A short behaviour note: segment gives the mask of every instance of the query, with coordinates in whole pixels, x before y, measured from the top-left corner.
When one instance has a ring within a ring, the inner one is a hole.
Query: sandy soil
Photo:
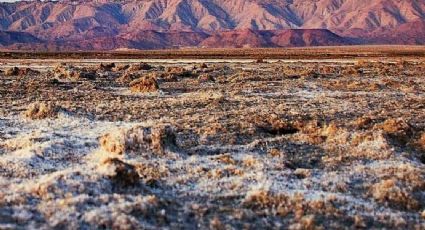
[[[199,229],[259,229],[305,229],[384,228],[425,229],[425,217],[425,63],[423,59],[393,60],[368,60],[260,61],[175,61],[143,63],[121,60],[112,65],[105,61],[102,66],[96,61],[51,60],[47,61],[2,61],[0,76],[0,229],[54,228],[89,229],[107,228],[120,229]]]

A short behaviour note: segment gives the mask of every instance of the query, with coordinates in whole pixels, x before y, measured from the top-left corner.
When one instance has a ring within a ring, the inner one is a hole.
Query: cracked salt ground
[[[121,123],[101,122],[75,116],[64,113],[60,113],[58,119],[34,120],[36,121],[27,120],[21,117],[13,117],[5,118],[2,123],[2,128],[5,138],[2,143],[3,150],[9,152],[2,155],[0,161],[3,176],[34,176],[65,169],[76,165],[81,166],[82,158],[98,147],[98,141],[97,139],[100,135],[113,127],[125,126],[125,123]]]
[[[387,70],[387,64],[379,62],[350,66],[340,63],[324,62],[319,64],[337,74],[346,70],[356,75],[331,77],[318,71],[317,63],[303,63],[303,68],[299,68],[299,63],[265,63],[262,75],[241,70],[241,66],[253,69],[259,66],[252,62],[245,63],[210,64],[192,67],[187,63],[169,72],[158,66],[148,66],[144,63],[130,67],[121,66],[115,70],[86,66],[96,78],[53,79],[48,70],[38,76],[5,77],[1,79],[0,160],[0,228],[80,228],[146,229],[169,228],[185,229],[210,228],[289,228],[293,229],[388,228],[422,229],[424,225],[425,176],[423,149],[425,145],[422,79],[418,67],[406,64]],[[136,76],[155,76],[160,89],[152,93],[130,91],[130,81],[115,81],[127,71]],[[401,72],[401,68],[413,72],[414,81],[401,82],[395,77],[380,77],[383,71]],[[196,78],[200,74],[211,73],[211,81],[205,82]],[[384,87],[366,87],[369,81],[373,84],[389,84]],[[91,85],[90,89],[73,90],[87,84]],[[357,70],[367,68],[366,74],[360,74]],[[400,88],[411,90],[401,94]],[[361,78],[362,84],[355,83]],[[41,87],[30,88],[35,84]]]

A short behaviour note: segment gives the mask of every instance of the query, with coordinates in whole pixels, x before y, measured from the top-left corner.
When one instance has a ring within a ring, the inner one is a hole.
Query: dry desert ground
[[[425,59],[419,55],[358,57],[341,57],[287,59],[272,58],[168,59],[69,59],[65,58],[16,59],[2,58],[0,65],[0,229],[289,229],[354,229],[358,228],[391,229],[425,229]]]

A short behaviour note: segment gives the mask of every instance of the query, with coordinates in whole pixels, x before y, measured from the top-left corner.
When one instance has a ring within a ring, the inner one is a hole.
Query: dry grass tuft
[[[44,119],[57,117],[59,110],[60,112],[60,107],[56,106],[51,103],[40,102],[36,102],[31,104],[30,104],[26,111],[24,112],[24,116],[29,119],[34,120]]]

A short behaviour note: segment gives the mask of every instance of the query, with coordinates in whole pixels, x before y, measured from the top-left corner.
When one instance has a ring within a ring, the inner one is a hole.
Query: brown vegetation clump
[[[420,208],[419,202],[413,197],[406,186],[401,185],[396,179],[386,179],[388,180],[383,180],[376,184],[371,187],[371,194],[375,200],[380,201],[378,202],[386,203],[390,206],[411,210],[411,209],[415,210]]]
[[[389,134],[405,134],[407,130],[408,132],[409,126],[404,120],[400,119],[395,119],[391,118],[386,120],[385,121],[381,126],[383,131],[384,131]]]
[[[270,115],[262,116],[258,116],[254,118],[254,121],[259,131],[262,131],[272,135],[281,135],[294,134],[298,132],[299,130],[293,123],[279,118],[276,114],[272,114]]]
[[[123,71],[128,69],[129,67],[130,69],[130,65],[126,64],[121,64],[117,65],[111,70],[116,72],[119,71]]]
[[[141,63],[129,65],[131,66],[128,69],[128,71],[134,72],[137,71],[146,70],[150,70],[154,68],[154,67],[146,63],[142,63],[144,62]]]
[[[17,67],[12,67],[5,70],[5,76],[17,76],[19,73],[19,68]]]
[[[116,67],[115,63],[108,63],[106,64],[102,63],[98,66],[97,70],[98,69],[102,71],[110,71],[114,68]]]
[[[77,68],[72,66],[68,66],[65,64],[59,64],[61,65],[57,65],[54,69],[55,77],[61,79],[80,80],[85,79],[92,80],[96,79],[96,71],[85,69],[87,68]]]
[[[139,164],[135,164],[135,167],[139,175],[144,182],[149,185],[155,185],[164,178],[168,176],[169,172],[168,168],[160,164],[155,164],[141,163]]]
[[[199,74],[198,81],[201,83],[212,82],[216,81],[215,80],[213,76],[209,74],[201,74],[200,76]]]
[[[158,155],[162,155],[169,151],[173,151],[177,149],[176,144],[176,138],[174,131],[172,127],[168,125],[158,125],[153,127],[135,127],[128,130],[121,130],[103,135],[100,139],[100,146],[106,151],[117,155],[121,155],[127,152],[137,152],[150,151]]]
[[[410,141],[410,137],[411,138],[413,134],[410,126],[405,120],[401,119],[395,119],[391,118],[386,120],[385,121],[385,122],[381,124],[377,125],[377,127],[383,130],[386,135],[399,143],[404,144],[405,144]]]
[[[154,92],[158,91],[159,87],[159,86],[156,79],[154,77],[150,76],[144,76],[130,82],[130,90],[133,92],[138,92],[143,93]]]
[[[115,82],[123,84],[128,84],[132,81],[137,78],[136,75],[128,72],[123,73],[120,77],[119,77],[115,79]]]
[[[24,68],[12,67],[5,70],[5,76],[25,76],[31,74],[39,74],[39,72],[30,68]]]
[[[29,119],[35,120],[48,118],[52,118],[57,117],[58,111],[59,113],[60,108],[50,103],[39,102],[35,102],[35,103],[30,104],[26,111],[24,112],[24,116]]]
[[[243,202],[243,205],[248,208],[252,209],[259,214],[264,214],[266,215],[270,213],[283,217],[285,217],[291,213],[294,213],[297,219],[301,219],[304,215],[306,206],[304,204],[304,198],[301,194],[297,194],[293,197],[288,196],[284,194],[274,194],[270,192],[262,190],[256,191],[250,191],[246,196]]]
[[[373,122],[373,120],[369,117],[363,116],[365,117],[360,117],[354,121],[354,124],[357,129],[365,129],[369,127]]]
[[[190,77],[194,76],[193,72],[182,67],[178,66],[171,66],[166,68],[166,73],[169,75],[175,75],[177,77]]]
[[[419,147],[425,151],[425,131],[420,137],[417,143],[418,143]]]
[[[136,170],[136,168],[132,165],[126,163],[116,158],[108,158],[101,163],[101,170],[114,182],[118,184],[120,184],[124,186],[131,186],[136,184],[139,180],[139,175]]]

